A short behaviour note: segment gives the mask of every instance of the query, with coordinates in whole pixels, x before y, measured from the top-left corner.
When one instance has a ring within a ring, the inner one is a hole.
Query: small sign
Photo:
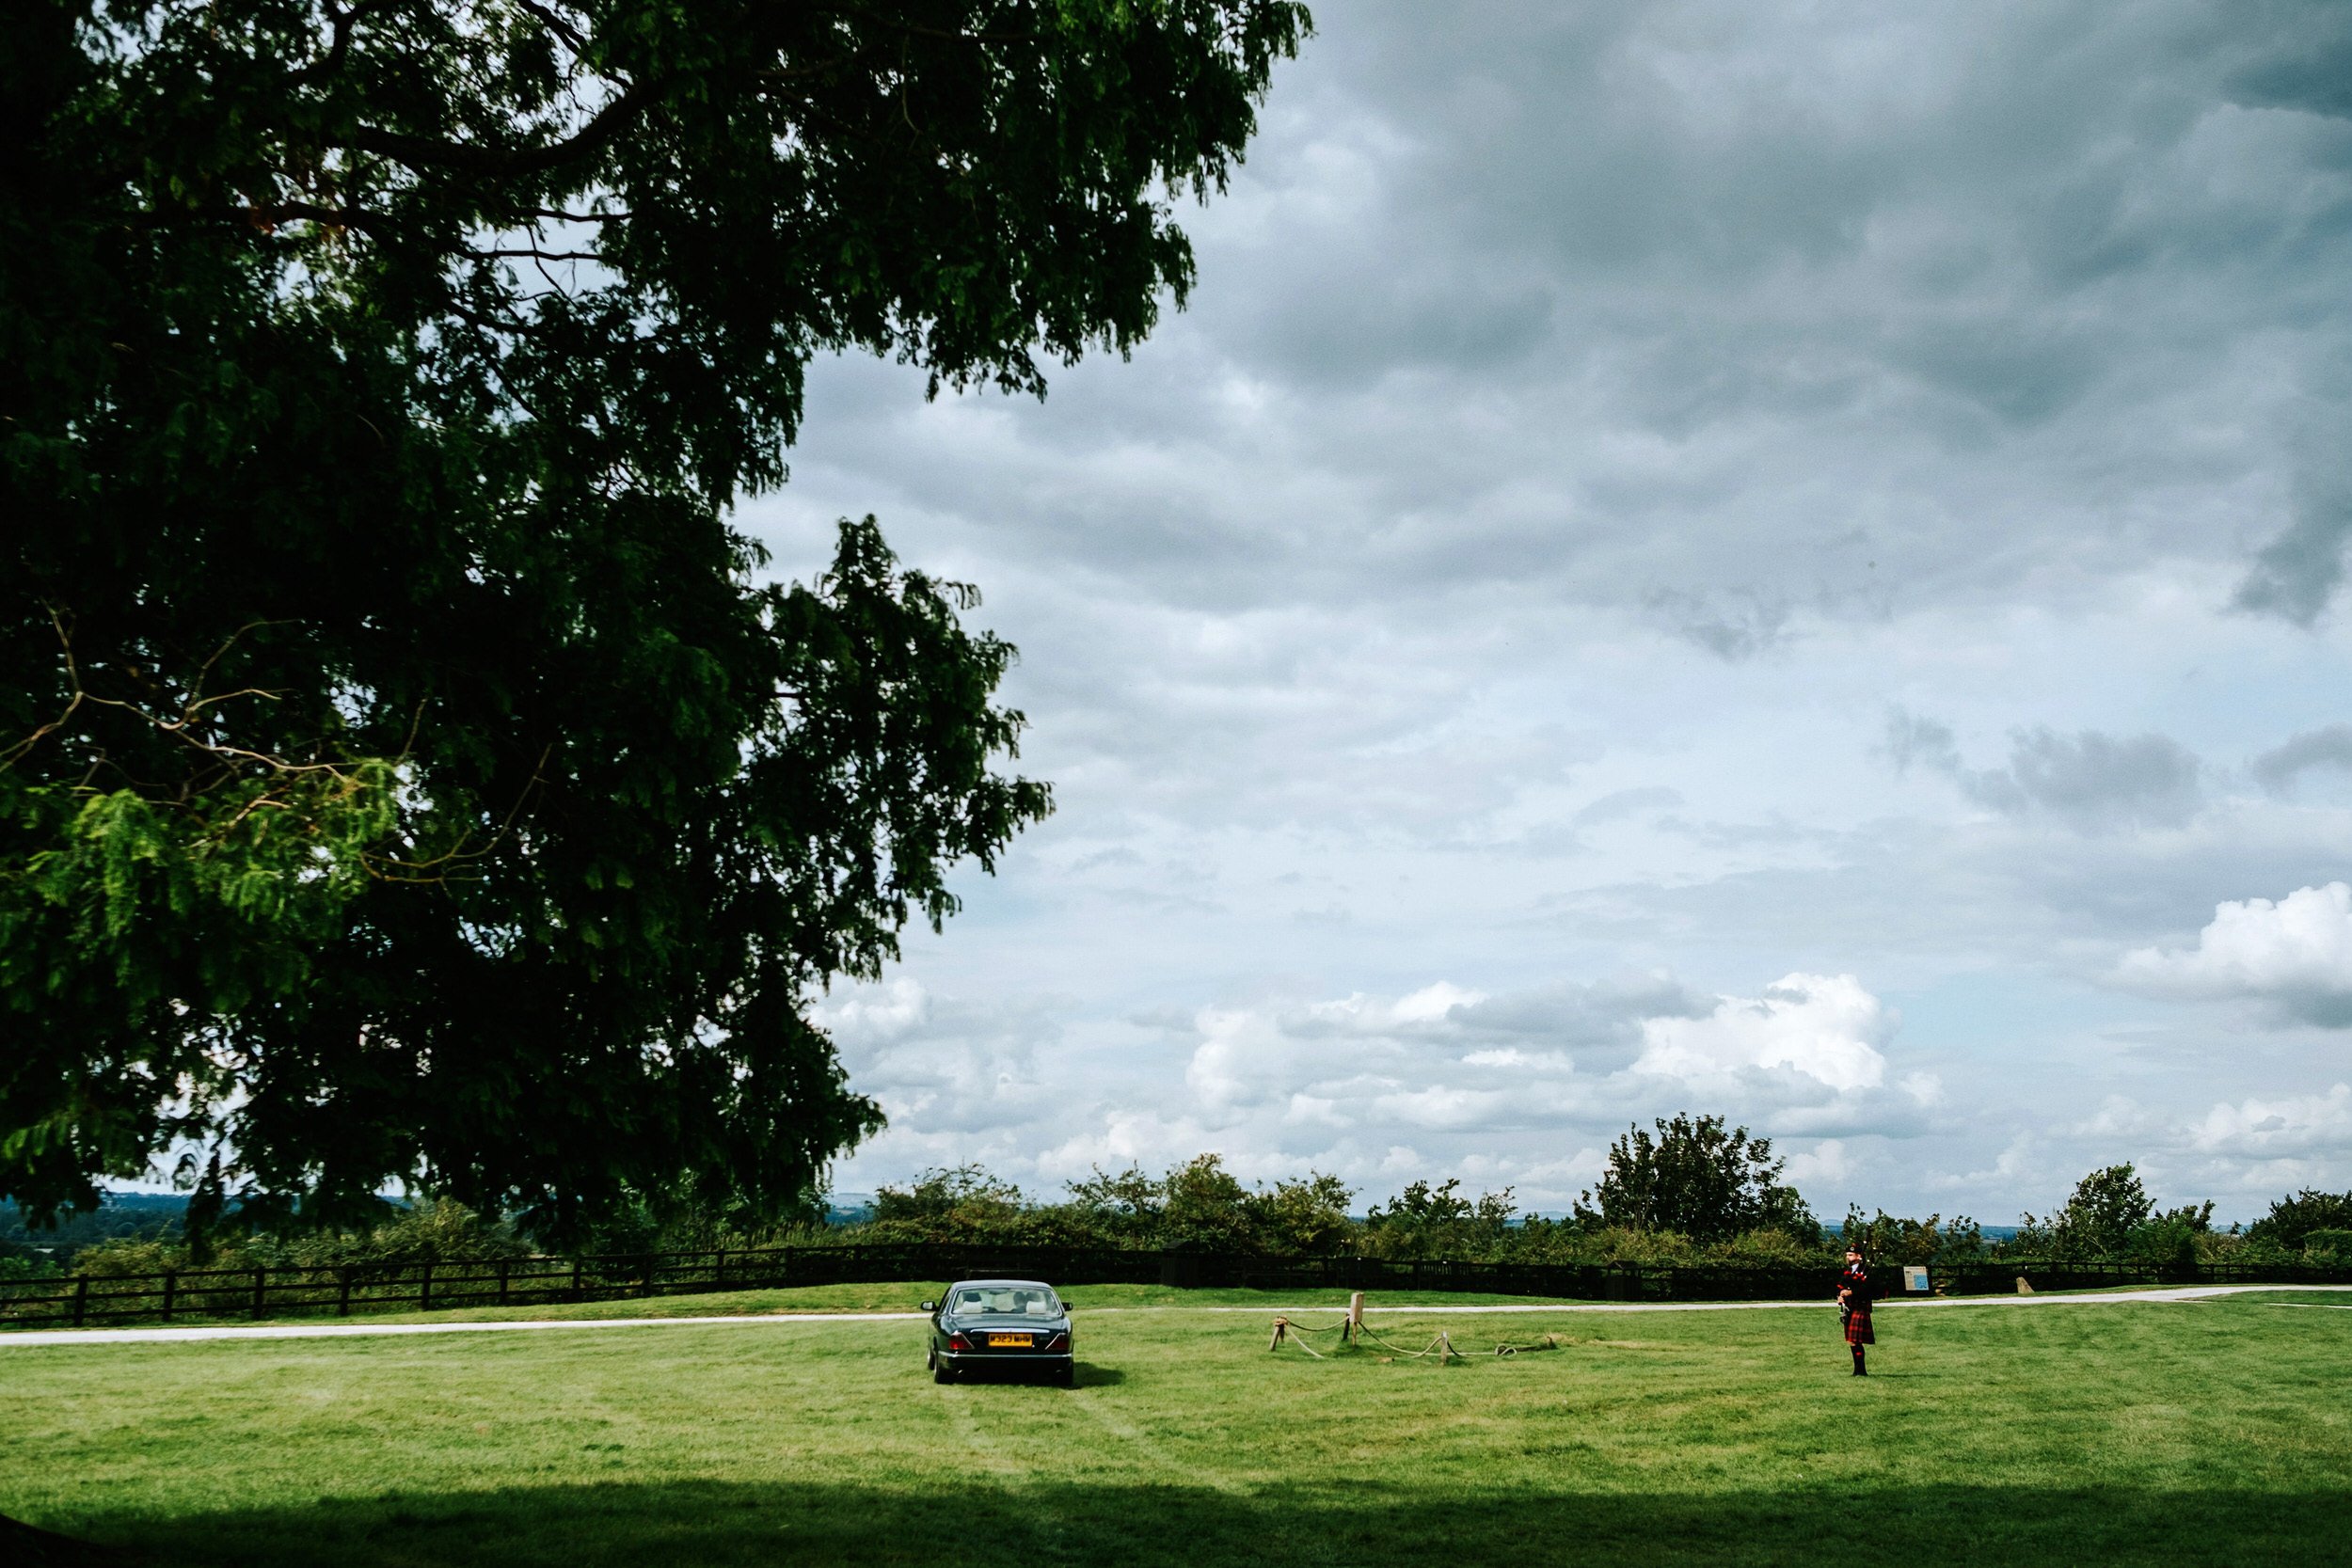
[[[1903,1267],[1904,1288],[1907,1292],[1924,1293],[1930,1291],[1929,1270],[1926,1266],[1907,1265]]]

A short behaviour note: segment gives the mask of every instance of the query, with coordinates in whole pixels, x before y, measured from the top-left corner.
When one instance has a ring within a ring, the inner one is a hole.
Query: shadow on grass
[[[1817,1565],[1838,1549],[1903,1564],[2057,1561],[2177,1567],[2335,1562],[2352,1535],[2352,1498],[2338,1493],[2065,1491],[1931,1486],[1711,1495],[1448,1492],[1366,1481],[1238,1496],[1205,1488],[1008,1481],[926,1494],[817,1484],[629,1483],[322,1500],[278,1510],[91,1528],[144,1562],[373,1568],[491,1564],[501,1568],[632,1568],[654,1565],[1100,1563],[1130,1568],[1212,1568],[1221,1564],[1390,1565],[1720,1563]]]

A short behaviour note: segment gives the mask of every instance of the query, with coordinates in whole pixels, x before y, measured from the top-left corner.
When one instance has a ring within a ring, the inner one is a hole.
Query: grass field
[[[2352,1315],[2343,1296],[2280,1294],[2181,1305],[1886,1308],[1871,1380],[1849,1379],[1830,1310],[1423,1318],[1375,1298],[1375,1325],[1403,1346],[1445,1331],[1474,1356],[1467,1366],[1266,1354],[1266,1320],[1254,1314],[1098,1309],[1149,1305],[1157,1291],[1104,1290],[1080,1315],[1081,1386],[933,1386],[922,1372],[919,1324],[819,1323],[632,1331],[0,1349],[0,1513],[173,1563],[415,1565],[910,1563],[1327,1564],[1702,1561],[1816,1564],[1835,1550],[1907,1562],[2320,1563],[2352,1560]],[[769,1306],[902,1306],[910,1287],[852,1287],[827,1300],[760,1291]],[[1476,1353],[1549,1330],[1566,1348],[1504,1359]],[[654,1310],[713,1310],[707,1296],[644,1304]]]

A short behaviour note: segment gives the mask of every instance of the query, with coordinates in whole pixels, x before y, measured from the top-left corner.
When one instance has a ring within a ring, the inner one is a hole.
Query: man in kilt
[[[1853,1376],[1867,1376],[1865,1347],[1875,1342],[1871,1313],[1871,1282],[1859,1247],[1849,1247],[1840,1275],[1837,1298],[1844,1336],[1851,1353]]]

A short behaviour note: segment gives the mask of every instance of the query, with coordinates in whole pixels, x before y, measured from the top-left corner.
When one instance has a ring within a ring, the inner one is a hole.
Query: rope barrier
[[[1295,1333],[1308,1331],[1307,1326],[1294,1323],[1286,1318],[1279,1316],[1274,1320],[1272,1339],[1269,1344],[1269,1352],[1279,1348],[1286,1338],[1291,1338]],[[1302,1338],[1295,1341],[1300,1349],[1314,1359],[1328,1359],[1327,1355],[1319,1352]]]
[[[1422,1350],[1408,1352],[1374,1333],[1370,1328],[1366,1327],[1359,1330],[1360,1337],[1391,1351],[1400,1359],[1420,1359],[1435,1354],[1442,1361],[1448,1359],[1463,1359],[1451,1344],[1450,1335],[1442,1332]]]
[[[1275,1317],[1268,1350],[1273,1353],[1291,1340],[1313,1359],[1330,1359],[1332,1354],[1318,1351],[1301,1336],[1311,1334],[1339,1333],[1343,1347],[1354,1342],[1369,1342],[1390,1352],[1394,1359],[1416,1360],[1434,1356],[1440,1362],[1469,1359],[1452,1344],[1450,1333],[1441,1332],[1421,1350],[1407,1350],[1379,1336],[1360,1321],[1360,1295],[1349,1317],[1334,1324],[1306,1324],[1281,1315]],[[1532,1343],[1497,1342],[1492,1353],[1498,1357],[1565,1348],[1567,1341],[1559,1334],[1546,1334]]]
[[[1557,1334],[1546,1334],[1535,1343],[1521,1345],[1497,1343],[1494,1354],[1499,1357],[1515,1355],[1521,1354],[1564,1348],[1565,1341]]]

